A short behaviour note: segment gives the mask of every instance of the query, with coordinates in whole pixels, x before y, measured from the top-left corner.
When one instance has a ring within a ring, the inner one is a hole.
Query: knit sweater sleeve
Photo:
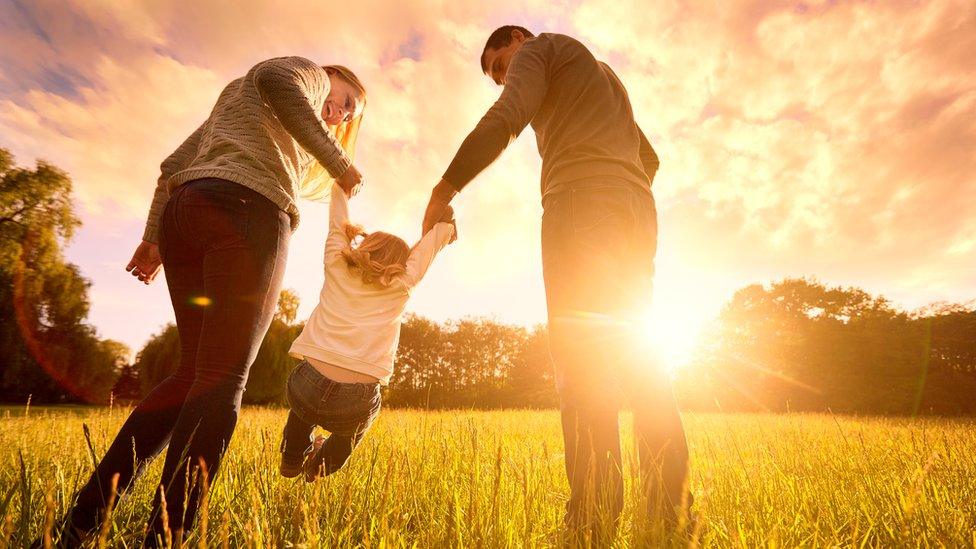
[[[253,68],[254,83],[263,100],[267,104],[286,130],[298,144],[322,164],[333,178],[339,178],[352,163],[335,137],[324,124],[320,112],[316,112],[311,98],[313,94],[322,94],[322,98],[328,94],[330,87],[329,79],[323,68],[306,59],[298,57],[268,59]]]
[[[156,186],[142,240],[153,243],[158,243],[158,237],[161,215],[169,198],[168,181],[171,176],[188,167],[197,154],[204,125],[201,125],[169,156],[163,161],[160,167],[160,174]]]

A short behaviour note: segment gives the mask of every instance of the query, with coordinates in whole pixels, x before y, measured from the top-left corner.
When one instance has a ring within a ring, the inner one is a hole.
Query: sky
[[[970,0],[855,2],[579,0],[348,2],[0,0],[0,147],[10,150],[22,166],[46,159],[70,173],[83,226],[66,251],[90,281],[91,321],[101,336],[123,341],[135,351],[174,317],[163,280],[145,288],[123,270],[140,238],[161,162],[207,116],[221,88],[262,59],[291,54],[350,67],[364,80],[369,96],[355,161],[370,183],[350,206],[354,221],[416,240],[425,201],[462,140],[501,91],[481,74],[478,60],[487,35],[503,23],[573,35],[614,68],[629,91],[635,117],[662,159],[654,185],[660,225],[653,331],[690,346],[697,331],[739,287],[806,275],[830,284],[860,286],[908,310],[935,301],[969,301],[976,296],[976,4]],[[546,320],[540,256],[539,159],[530,127],[455,200],[461,239],[441,255],[409,304],[409,310],[441,321],[477,315],[530,326]],[[308,315],[318,298],[327,205],[304,202],[301,225],[292,239],[284,285],[301,296],[300,317]]]

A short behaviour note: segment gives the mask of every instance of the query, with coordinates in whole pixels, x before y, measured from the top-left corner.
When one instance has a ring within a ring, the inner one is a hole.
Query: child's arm
[[[332,186],[330,203],[329,224],[329,228],[325,246],[325,254],[327,258],[333,254],[339,252],[349,246],[351,241],[346,229],[349,222],[348,211],[348,200],[346,194],[337,183],[333,182]]]
[[[409,288],[416,286],[423,277],[430,266],[435,256],[446,246],[453,241],[456,232],[453,219],[449,222],[445,221],[438,222],[413,248],[406,264],[404,277]]]

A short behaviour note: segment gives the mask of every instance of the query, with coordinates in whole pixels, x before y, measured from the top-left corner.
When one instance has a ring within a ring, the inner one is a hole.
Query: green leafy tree
[[[251,368],[243,402],[257,404],[286,403],[285,386],[288,375],[297,361],[288,354],[291,345],[300,333],[303,326],[291,324],[296,318],[300,300],[296,293],[289,289],[284,289],[279,297],[276,313],[268,332],[262,343],[254,363]]]
[[[121,356],[128,353],[116,344],[102,344],[93,328],[86,323],[89,306],[87,294],[90,285],[76,267],[65,260],[62,251],[80,223],[73,210],[71,180],[64,172],[45,162],[38,162],[34,169],[17,167],[8,151],[0,149],[0,312],[0,354],[4,359],[0,364],[0,398],[7,400],[23,400],[30,394],[35,401],[106,401],[117,374]]]
[[[408,315],[401,325],[399,344],[396,357],[394,372],[385,395],[386,403],[392,406],[428,407],[429,397],[435,387],[439,389],[450,373],[445,371],[446,367],[443,349],[445,342],[445,331],[443,326],[431,320],[414,315]]]
[[[681,392],[686,401],[702,405],[712,402],[726,410],[829,410],[837,412],[909,413],[915,409],[923,382],[923,334],[905,313],[897,311],[883,298],[873,296],[857,288],[827,287],[816,281],[804,279],[787,279],[768,286],[752,285],[737,291],[704,338],[703,352],[692,367],[681,372]]]
[[[553,367],[549,353],[548,336],[545,326],[536,326],[527,336],[517,350],[511,369],[507,377],[502,402],[505,407],[522,408],[556,407],[559,403],[555,383]]]
[[[288,354],[288,349],[301,330],[302,326],[289,324],[286,320],[295,318],[300,300],[292,290],[282,290],[275,316],[251,367],[244,397],[244,403],[256,404],[285,403],[284,385],[288,374],[296,362]],[[180,343],[178,330],[174,324],[167,324],[160,332],[152,336],[137,356],[135,364],[142,396],[175,371],[180,362]]]
[[[161,331],[151,337],[137,355],[135,365],[139,382],[141,396],[145,396],[157,385],[177,369],[180,359],[180,347],[178,330],[174,324],[170,323],[165,325]]]
[[[976,415],[976,401],[973,397],[976,392],[976,301],[964,304],[936,303],[917,312],[912,316],[924,335],[928,347],[924,358],[925,372],[925,382],[918,406],[919,412],[955,415]]]
[[[528,406],[549,400],[551,393],[537,385],[545,382],[548,352],[541,354],[538,349],[545,344],[545,335],[535,331],[531,336],[526,329],[486,319],[466,319],[442,325],[421,317],[409,316],[401,327],[400,342],[394,375],[387,390],[387,402],[392,406],[409,406],[426,408]]]

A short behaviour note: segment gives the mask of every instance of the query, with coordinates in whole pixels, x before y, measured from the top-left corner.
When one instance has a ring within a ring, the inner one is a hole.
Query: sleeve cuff
[[[142,240],[148,242],[155,244],[158,244],[159,230],[157,226],[153,225],[147,225],[144,231],[143,235]]]
[[[460,193],[463,188],[463,186],[460,187],[453,183],[446,173],[445,175],[443,175],[441,179],[451,187],[455,192],[456,193]]]
[[[330,175],[334,179],[338,179],[343,175],[352,163],[344,154],[337,154],[334,159],[325,166]]]

